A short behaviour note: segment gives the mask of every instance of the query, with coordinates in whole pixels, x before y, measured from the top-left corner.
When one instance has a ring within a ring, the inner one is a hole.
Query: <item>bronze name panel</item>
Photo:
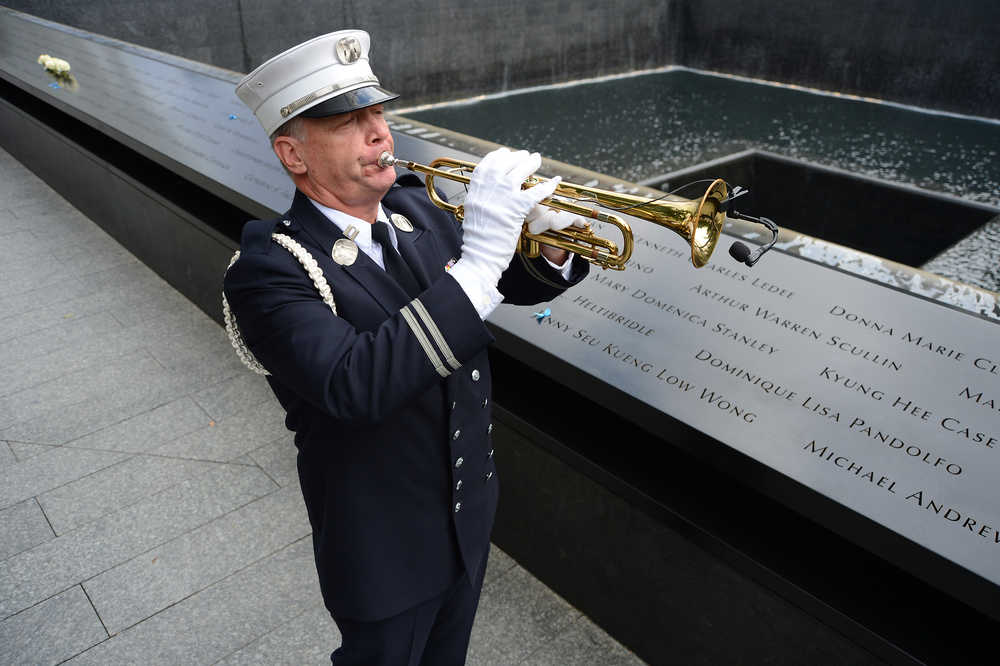
[[[751,270],[731,260],[722,249],[704,269],[692,269],[682,240],[669,232],[635,219],[636,245],[631,267],[623,272],[594,270],[586,282],[550,303],[550,316],[539,317],[518,307],[502,306],[490,321],[584,371],[993,582],[1000,585],[1000,409],[1000,326],[995,322],[782,253],[770,253]]]
[[[634,254],[626,271],[593,269],[588,279],[544,308],[501,306],[489,321],[599,380],[688,425],[1000,586],[1000,451],[1000,325],[997,321],[942,304],[785,253],[771,252],[750,269],[732,260],[725,251],[733,239],[724,235],[709,265],[694,270],[685,243],[678,235],[645,221],[628,218],[636,237]],[[397,155],[425,163],[440,155],[440,148],[397,133]],[[463,196],[460,187],[442,182],[456,202]],[[614,239],[616,231],[606,224],[601,234]],[[449,153],[474,162],[475,155]]]

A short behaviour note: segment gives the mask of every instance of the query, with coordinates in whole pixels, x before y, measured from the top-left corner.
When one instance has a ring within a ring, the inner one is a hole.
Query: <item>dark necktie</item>
[[[417,297],[422,291],[412,271],[405,261],[394,247],[389,236],[388,224],[377,220],[371,227],[373,239],[381,245],[383,261],[386,272],[412,297]]]

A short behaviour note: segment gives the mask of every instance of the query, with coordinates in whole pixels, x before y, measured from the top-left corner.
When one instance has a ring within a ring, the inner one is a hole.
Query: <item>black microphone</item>
[[[773,247],[777,240],[779,235],[779,229],[769,218],[751,216],[735,211],[726,214],[729,218],[742,219],[760,224],[768,228],[772,235],[771,239],[767,242],[751,252],[747,245],[739,241],[734,242],[729,250],[730,255],[737,261],[751,267],[768,251]]]
[[[736,260],[741,263],[744,263],[751,253],[750,249],[743,243],[739,241],[735,241],[729,249],[730,255]]]

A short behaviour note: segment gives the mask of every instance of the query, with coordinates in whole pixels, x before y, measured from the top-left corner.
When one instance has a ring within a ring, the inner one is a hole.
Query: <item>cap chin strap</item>
[[[271,238],[291,253],[299,262],[312,280],[324,303],[328,305],[336,317],[337,311],[331,289],[315,259],[303,246],[285,234],[272,233]],[[247,346],[238,328],[235,317],[232,313],[224,292],[222,298],[222,307],[227,334],[232,345],[243,364],[252,371],[262,376],[272,374],[262,366]],[[241,251],[237,251],[232,258],[226,271],[237,261]]]

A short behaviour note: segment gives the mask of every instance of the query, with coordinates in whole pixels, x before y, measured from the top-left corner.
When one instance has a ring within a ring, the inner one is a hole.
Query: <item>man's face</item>
[[[384,118],[382,105],[375,105],[343,114],[321,118],[306,118],[306,135],[300,149],[307,168],[303,176],[310,190],[307,194],[328,205],[339,203],[348,209],[373,205],[389,190],[395,179],[395,169],[378,167],[377,160],[382,151],[393,152],[393,140]]]

